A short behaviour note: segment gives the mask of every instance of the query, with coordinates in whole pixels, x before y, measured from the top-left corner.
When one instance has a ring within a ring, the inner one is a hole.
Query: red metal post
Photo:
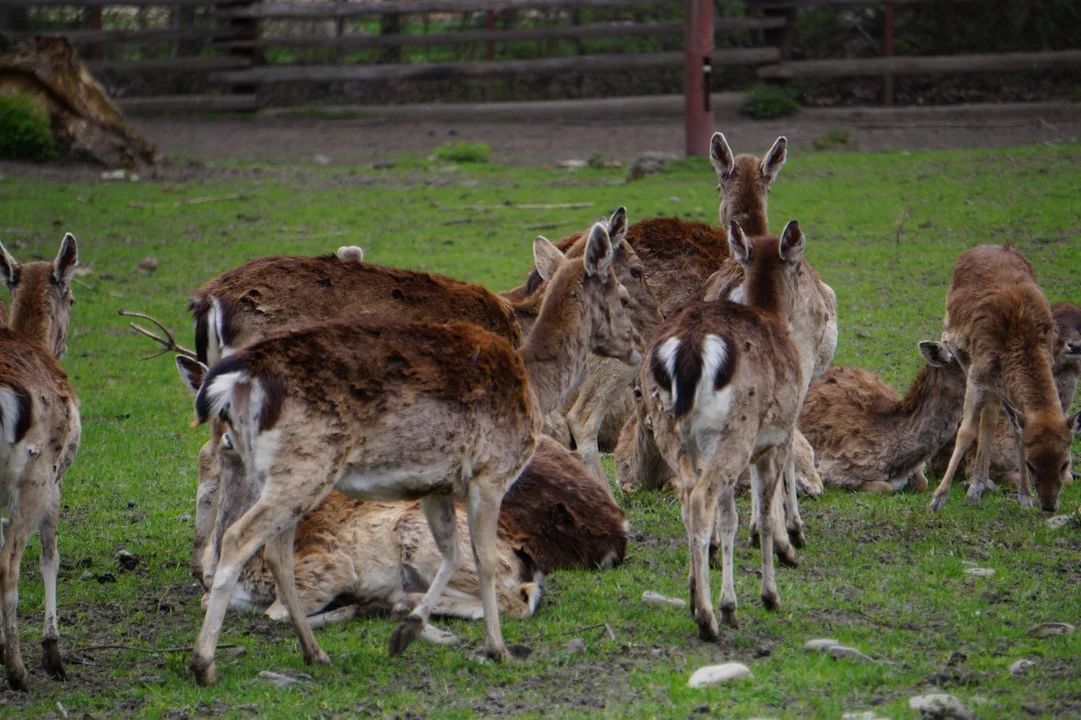
[[[885,14],[884,45],[884,54],[887,58],[893,56],[894,29],[894,5],[891,3],[886,5]],[[884,76],[884,83],[883,96],[884,104],[888,106],[893,105],[894,95],[894,77],[891,73]]]
[[[713,48],[713,4],[711,0],[686,0],[684,80],[685,100],[685,151],[687,156],[708,156],[711,135],[713,131],[713,118],[710,101],[711,56]]]

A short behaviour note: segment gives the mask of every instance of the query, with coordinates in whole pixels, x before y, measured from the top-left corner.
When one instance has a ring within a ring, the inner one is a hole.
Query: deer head
[[[18,263],[0,243],[0,277],[8,288],[12,298],[8,323],[10,329],[28,336],[44,344],[59,358],[65,353],[71,309],[74,303],[71,285],[78,262],[78,252],[76,238],[68,232],[63,239],[56,259],[52,262]]]
[[[766,234],[768,226],[767,215],[768,196],[773,183],[785,163],[787,154],[787,141],[785,137],[779,137],[769,151],[761,159],[749,154],[734,155],[723,134],[718,132],[713,135],[710,146],[710,159],[718,175],[719,217],[722,225],[727,227],[732,220],[738,222],[748,234],[754,236]]]
[[[793,311],[806,241],[797,221],[789,222],[780,237],[768,236],[748,238],[739,223],[733,220],[729,229],[729,244],[732,255],[744,268],[745,276],[742,288],[742,303],[771,311],[787,322]]]

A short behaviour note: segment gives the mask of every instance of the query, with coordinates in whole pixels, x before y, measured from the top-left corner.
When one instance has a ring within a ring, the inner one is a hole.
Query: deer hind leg
[[[762,563],[761,599],[768,610],[777,610],[780,606],[780,600],[776,585],[775,572],[773,561],[774,525],[775,519],[773,509],[777,487],[783,482],[781,475],[786,464],[789,445],[766,450],[752,467],[753,483],[760,501],[762,526],[760,530]]]
[[[772,518],[771,526],[773,535],[772,545],[777,556],[781,563],[789,567],[798,567],[798,559],[787,529],[788,521],[786,515],[787,503],[784,494],[786,490],[784,482],[778,482],[775,487],[773,502],[771,506]],[[750,532],[750,545],[755,548],[761,548],[761,532],[759,519],[762,511],[760,500],[760,491],[757,486],[758,481],[752,471],[747,470],[751,477],[750,481],[752,501],[752,516]],[[802,520],[800,526],[802,533]]]
[[[294,548],[296,529],[295,524],[288,527],[276,537],[269,541],[264,550],[264,559],[273,575],[276,584],[277,602],[281,602],[287,609],[302,650],[303,658],[306,664],[330,665],[330,659],[315,639],[298,594],[295,577],[295,553]]]
[[[608,409],[618,403],[620,395],[627,391],[637,373],[637,368],[613,360],[591,361],[588,374],[578,393],[577,399],[567,415],[567,421],[583,463],[589,471],[608,486],[606,473],[601,462],[598,437]]]
[[[970,484],[966,498],[966,504],[978,504],[983,493],[994,489],[994,485],[990,478],[990,465],[992,457],[992,447],[998,423],[999,411],[1001,403],[996,399],[992,399],[983,405],[979,418],[979,428],[974,469],[970,477]]]
[[[819,497],[824,491],[822,480],[815,465],[815,456],[813,448],[800,431],[797,428],[794,432],[793,448],[792,453],[795,458],[796,482],[798,490],[811,497]]]
[[[54,486],[48,508],[39,525],[41,552],[40,564],[44,588],[44,614],[42,644],[42,666],[51,677],[63,681],[66,677],[59,647],[57,597],[57,584],[59,564],[59,554],[57,548],[57,536],[60,499],[60,485],[58,481]]]
[[[512,654],[504,643],[501,631],[495,582],[499,567],[497,543],[499,513],[503,489],[509,484],[505,481],[493,482],[496,478],[475,476],[469,485],[467,503],[467,516],[475,562],[479,577],[486,634],[485,654],[490,660],[501,661],[509,659]],[[514,656],[524,657],[530,650],[521,646],[513,646]]]
[[[686,527],[688,536],[690,572],[689,592],[699,638],[707,642],[715,642],[719,636],[718,626],[710,595],[709,562],[709,547],[716,515],[718,489],[710,488],[705,482],[698,482],[691,490],[686,501]]]
[[[736,615],[737,602],[734,585],[734,546],[738,520],[734,487],[730,487],[723,490],[718,504],[722,561],[722,586],[718,604],[720,609],[723,622],[730,627],[738,629],[739,625]]]
[[[442,560],[435,577],[420,602],[391,634],[389,655],[395,656],[403,652],[410,643],[419,636],[429,619],[433,609],[442,596],[450,580],[463,564],[457,536],[457,520],[453,495],[449,494],[424,496],[420,502]]]
[[[956,436],[953,453],[940,483],[934,492],[929,508],[935,512],[941,511],[949,492],[954,477],[962,459],[977,436],[977,424],[985,401],[984,392],[970,383],[966,389],[962,422]]]
[[[639,489],[650,490],[660,489],[671,480],[672,470],[658,448],[652,433],[638,413],[632,413],[626,422],[620,434],[615,453],[617,485],[624,492],[631,492]]]

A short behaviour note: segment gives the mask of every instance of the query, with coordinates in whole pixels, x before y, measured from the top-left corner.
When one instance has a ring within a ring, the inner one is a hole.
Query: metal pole
[[[713,48],[713,5],[711,0],[686,0],[684,79],[685,101],[685,152],[687,156],[708,156],[710,139],[713,129],[713,118],[710,101],[711,56]]]

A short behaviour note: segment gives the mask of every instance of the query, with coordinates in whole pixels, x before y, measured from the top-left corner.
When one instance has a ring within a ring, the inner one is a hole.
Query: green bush
[[[790,92],[781,86],[766,84],[757,84],[747,92],[748,99],[744,109],[745,113],[758,120],[769,119],[786,116],[796,113],[799,109],[799,105]]]
[[[448,141],[433,151],[434,158],[445,162],[484,164],[488,162],[488,157],[491,149],[489,145],[481,143],[474,144],[463,141],[453,144]]]
[[[0,96],[0,158],[26,160],[46,160],[55,158],[57,154],[50,128],[49,118],[25,95]]]

